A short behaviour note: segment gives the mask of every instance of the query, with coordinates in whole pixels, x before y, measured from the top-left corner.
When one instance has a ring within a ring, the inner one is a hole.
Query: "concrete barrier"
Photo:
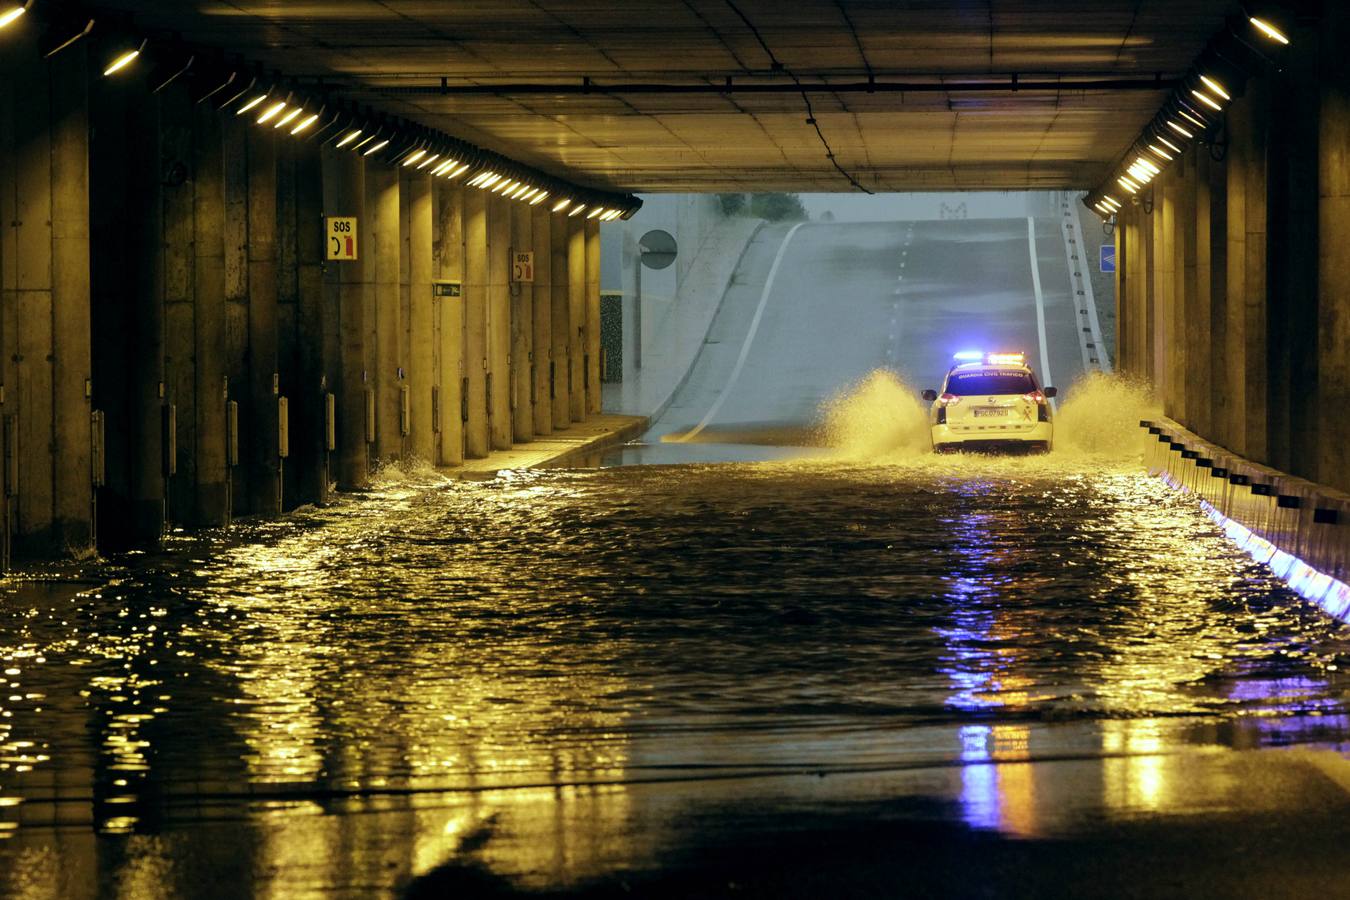
[[[1267,565],[1294,590],[1342,621],[1350,620],[1350,495],[1247,460],[1194,434],[1169,418],[1139,422],[1155,440],[1149,442],[1145,460],[1148,470],[1176,488],[1198,497],[1205,511],[1226,533],[1257,561]]]

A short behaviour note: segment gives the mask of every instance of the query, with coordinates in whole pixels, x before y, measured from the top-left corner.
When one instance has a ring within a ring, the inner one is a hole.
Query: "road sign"
[[[512,255],[512,282],[533,283],[534,279],[534,253],[530,251],[514,251]]]
[[[1100,246],[1100,272],[1106,274],[1114,274],[1116,270],[1116,250],[1114,244],[1105,244]]]
[[[659,229],[654,229],[644,234],[638,241],[641,262],[648,267],[657,270],[666,268],[675,261],[678,250],[675,238],[666,231]]]
[[[433,281],[433,297],[458,297],[462,296],[462,286],[460,281],[442,280]]]
[[[357,217],[326,217],[326,227],[325,232],[328,260],[351,261],[358,259],[357,235]]]

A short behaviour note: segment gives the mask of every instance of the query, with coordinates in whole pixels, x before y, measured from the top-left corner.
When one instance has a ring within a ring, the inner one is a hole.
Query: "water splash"
[[[1056,416],[1054,452],[1046,456],[1014,457],[980,454],[944,456],[938,464],[943,472],[1026,474],[1036,472],[1061,475],[1070,470],[1127,467],[1132,471],[1145,450],[1145,436],[1137,421],[1159,415],[1161,411],[1147,383],[1119,375],[1089,373],[1072,384]],[[929,465],[938,459],[931,452],[927,403],[893,371],[878,368],[835,394],[821,406],[818,429],[821,442],[832,449],[835,460],[894,465]]]
[[[911,456],[931,451],[926,405],[921,399],[919,392],[905,384],[895,372],[884,369],[877,369],[838,392],[822,404],[820,429],[823,442],[844,457],[871,459],[884,456]]]
[[[1055,449],[1058,454],[1070,453],[1114,457],[1134,457],[1144,452],[1144,434],[1138,425],[1138,421],[1161,415],[1161,410],[1146,382],[1124,376],[1090,372],[1076,381],[1066,393],[1067,399],[1060,408],[1055,420]]]

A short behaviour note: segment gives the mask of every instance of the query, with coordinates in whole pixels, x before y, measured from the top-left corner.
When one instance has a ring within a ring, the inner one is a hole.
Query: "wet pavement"
[[[857,895],[895,896],[898,883],[938,895],[1078,894],[1301,896],[1350,884],[1344,845],[1350,814],[1350,635],[1239,552],[1189,502],[1128,466],[1081,456],[1066,467],[1040,459],[967,459],[860,465],[837,460],[539,471],[476,484],[419,478],[239,534],[177,539],[168,552],[90,566],[74,584],[68,570],[6,582],[0,597],[8,694],[1,724],[0,893],[6,896],[354,896],[475,885],[468,895],[518,890],[818,896],[827,883]]]

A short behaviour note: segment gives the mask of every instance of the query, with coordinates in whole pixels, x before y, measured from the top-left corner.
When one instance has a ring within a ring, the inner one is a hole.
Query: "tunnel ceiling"
[[[871,190],[1088,188],[1098,183],[1163,102],[1165,90],[1074,89],[1072,80],[1172,78],[1184,71],[1237,4],[1210,0],[996,0],[992,2],[889,2],[885,0],[734,0],[567,0],[288,0],[284,2],[164,0],[110,4],[133,13],[139,25],[181,33],[183,39],[238,52],[291,76],[322,77],[343,86],[342,94],[594,187],[639,191],[851,190],[851,184],[826,156],[826,141],[840,167]],[[607,85],[756,85],[864,83],[870,73],[879,83],[1006,79],[1063,83],[1052,90],[996,91],[819,92],[809,94],[820,136],[808,120],[806,101],[798,93],[688,93],[605,91]],[[540,83],[578,87],[586,77],[595,85],[590,93],[548,91]],[[448,89],[516,88],[477,94],[438,93],[443,80]]]

